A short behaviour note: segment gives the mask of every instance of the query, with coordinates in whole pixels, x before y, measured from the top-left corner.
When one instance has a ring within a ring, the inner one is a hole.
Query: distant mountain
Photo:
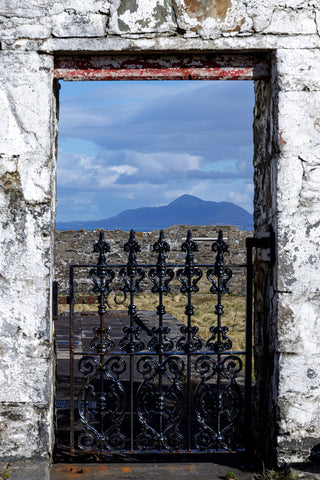
[[[92,230],[102,228],[106,230],[113,230],[118,229],[126,231],[133,229],[137,231],[152,231],[178,224],[193,225],[233,225],[242,230],[253,230],[253,219],[251,214],[242,208],[232,203],[226,202],[221,202],[205,201],[191,195],[185,194],[167,205],[159,207],[145,207],[134,209],[126,210],[113,217],[107,219],[86,221],[56,222],[56,230],[79,230],[83,228],[86,230]]]

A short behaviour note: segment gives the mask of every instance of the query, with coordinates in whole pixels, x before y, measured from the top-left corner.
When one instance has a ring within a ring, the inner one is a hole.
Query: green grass
[[[226,326],[230,329],[227,334],[232,341],[233,345],[233,350],[245,350],[245,296],[227,295],[223,296],[222,303],[224,306],[224,313],[222,316],[222,325]],[[192,304],[194,307],[194,314],[192,317],[192,324],[199,327],[199,333],[200,337],[206,340],[211,336],[209,328],[217,324],[217,316],[214,312],[217,301],[217,296],[207,292],[201,287],[200,292],[192,295]],[[179,322],[187,324],[187,317],[184,312],[187,301],[186,295],[182,294],[171,294],[164,295],[163,300],[167,313],[177,318]],[[135,303],[137,310],[156,311],[159,300],[157,294],[143,293],[135,296]],[[111,310],[126,310],[129,302],[127,298],[124,303],[117,305],[114,301],[113,297],[109,296],[108,301]],[[87,305],[76,304],[75,310],[80,312],[96,310],[98,305],[94,304]],[[60,311],[66,310],[66,305],[59,305]]]
[[[237,350],[243,350],[245,347],[245,297],[227,295],[223,297],[224,313],[222,317],[222,324],[228,326],[229,330],[230,338],[233,342],[233,347]],[[198,326],[199,330],[198,335],[204,339],[208,339],[211,335],[209,328],[217,323],[217,316],[214,312],[216,303],[216,296],[209,293],[200,293],[193,296],[192,301],[194,308],[194,314],[192,317],[192,324]],[[187,317],[184,313],[187,300],[186,295],[176,294],[178,295],[168,294],[163,298],[167,313],[177,318],[179,322],[187,324]],[[141,294],[137,299],[136,303],[138,310],[148,310],[152,311],[156,310],[158,301],[155,295],[151,299],[149,294]]]

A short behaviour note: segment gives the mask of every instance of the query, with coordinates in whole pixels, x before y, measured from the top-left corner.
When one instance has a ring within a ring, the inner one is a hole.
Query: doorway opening
[[[214,176],[220,178],[220,180],[225,179],[227,175],[225,174],[229,173],[230,174],[230,169],[234,175],[230,175],[233,176],[239,183],[240,177],[239,173],[241,170],[246,168],[246,165],[239,165],[239,169],[237,172],[237,169],[233,167],[235,165],[231,160],[227,160],[221,161],[220,159],[216,159],[215,165],[216,169],[215,170],[211,168],[212,166],[212,162],[210,167],[210,161],[206,162],[205,160],[203,163],[204,166],[203,171],[199,166],[201,158],[199,159],[200,156],[198,151],[198,156],[193,150],[190,154],[190,150],[187,151],[189,152],[184,152],[182,157],[181,158],[181,153],[179,153],[177,146],[177,141],[175,145],[175,150],[171,156],[172,157],[168,156],[169,159],[167,165],[164,161],[164,166],[168,169],[165,172],[165,168],[161,168],[161,155],[158,155],[158,157],[154,155],[150,155],[150,152],[143,151],[139,151],[140,155],[128,155],[128,150],[130,154],[133,151],[129,149],[126,149],[126,163],[124,163],[123,158],[123,152],[119,155],[117,160],[116,161],[115,159],[113,164],[109,164],[106,168],[105,173],[101,175],[102,170],[101,163],[101,158],[97,157],[98,158],[98,162],[96,164],[93,160],[92,157],[85,156],[87,158],[81,157],[79,154],[72,156],[76,164],[77,157],[77,155],[78,155],[78,165],[83,169],[83,173],[81,174],[80,175],[80,183],[90,182],[89,181],[89,175],[91,171],[96,174],[95,176],[96,180],[102,180],[106,178],[110,181],[110,178],[112,181],[112,177],[115,179],[114,182],[120,184],[124,190],[125,187],[127,189],[125,190],[130,192],[130,189],[128,189],[128,185],[130,185],[131,189],[131,196],[132,194],[132,189],[133,189],[135,185],[134,180],[135,178],[139,178],[139,173],[143,172],[145,174],[143,184],[143,186],[147,188],[145,188],[147,196],[146,198],[150,198],[150,191],[152,191],[152,189],[156,188],[155,185],[160,185],[159,190],[159,191],[163,190],[164,180],[161,176],[166,177],[167,177],[168,180],[168,171],[170,178],[170,182],[167,181],[166,183],[171,183],[171,193],[172,195],[172,190],[175,191],[177,190],[177,184],[178,183],[174,184],[175,177],[176,175],[176,181],[178,181],[180,174],[180,179],[179,186],[181,189],[181,174],[182,172],[186,180],[186,182],[188,181],[192,182],[195,178],[201,179],[205,179],[206,182],[208,182],[208,178],[214,179]],[[87,394],[90,389],[89,384],[88,385],[80,387],[80,390],[78,390],[77,399],[76,401],[78,410],[80,411],[82,407],[84,407],[87,413],[84,415],[88,415],[90,418],[90,415],[95,415],[97,411],[97,406],[95,405],[92,410],[91,406],[90,408],[90,402],[95,402],[98,398],[96,394],[95,399],[96,400],[90,399],[91,400],[86,399],[82,399],[80,392],[84,393],[83,392],[85,388]],[[186,124],[184,121],[187,115],[186,109],[187,111],[188,109],[188,113],[190,116],[190,110],[192,113],[192,108],[185,109],[182,113],[178,110],[172,109],[168,112],[165,107],[167,106],[160,103],[160,107],[162,107],[162,110],[166,112],[166,114],[169,114],[168,118],[172,119],[172,116],[174,119],[174,114],[176,110],[179,113],[180,117],[180,122],[185,125]],[[89,441],[87,436],[83,443],[82,440],[79,440],[80,437],[82,438],[80,432],[80,436],[77,441],[78,441],[78,445],[80,450],[86,452],[91,452],[90,448],[91,446],[90,444],[91,440]],[[150,108],[150,121],[145,123],[146,129],[148,126],[153,134],[152,127],[154,127],[154,122],[157,117],[159,120],[159,115],[157,115],[154,108]],[[208,451],[212,452],[216,450],[229,450],[234,450],[237,448],[229,446],[231,447],[230,448],[225,445],[217,445],[219,444],[213,442],[213,444],[208,447]],[[187,136],[186,133],[186,129],[184,129],[179,125],[184,134],[183,135],[184,143],[191,141],[189,137],[193,136],[194,132],[194,127],[190,126],[189,129]],[[157,151],[152,153],[157,153],[159,154],[158,150],[162,148],[162,150],[163,150],[163,146],[168,147],[170,136],[167,132],[167,141],[165,144],[163,141],[163,136],[155,147]],[[156,183],[152,184],[153,185],[151,190],[148,191],[147,184],[148,186],[147,180],[151,178],[151,176],[157,174],[156,179]],[[79,178],[79,172],[80,168],[76,168],[76,174],[74,170],[73,171],[73,179],[75,180],[73,184],[74,189],[73,192],[75,190],[76,186],[76,179]],[[159,304],[158,300],[156,300],[157,305],[156,305],[154,310],[157,312],[158,318],[163,314],[159,313],[163,306]],[[86,142],[88,142],[86,135],[87,135],[89,129],[94,130],[94,127],[91,125],[90,127],[86,129],[82,126],[84,134],[83,136],[86,137],[85,143]],[[112,143],[112,140],[114,140],[116,135],[115,130],[109,129],[113,132],[108,139],[108,141]],[[97,305],[97,310],[101,309],[101,301],[99,305],[99,295],[97,290],[96,292],[98,295],[96,299]],[[135,413],[130,413],[130,414],[132,418],[135,414],[138,418],[139,416],[139,407],[136,407]],[[103,453],[107,453],[111,451],[112,451],[113,454],[115,452],[107,446],[106,448],[102,449]],[[116,451],[120,451],[125,449],[125,448],[122,444],[121,446],[117,445],[115,449]],[[170,407],[172,411],[173,411],[171,407],[169,406],[165,407],[162,408],[167,408],[167,416],[173,415],[172,412],[170,413]],[[222,340],[223,336],[222,329],[221,331],[218,335],[219,339],[218,338],[219,343]],[[67,170],[65,170],[62,175],[63,179],[66,180],[68,176],[67,174]],[[234,115],[233,117],[229,115],[226,112],[226,118],[229,118],[229,122],[234,120]],[[189,446],[182,448],[183,452],[192,450],[190,446]],[[165,158],[169,152],[165,150],[161,152],[159,153],[163,153],[166,155],[162,155],[162,158]],[[159,389],[159,384],[164,383],[160,380],[160,376],[158,381],[156,389],[160,390]],[[83,148],[92,148],[92,145],[84,144],[83,143]],[[201,450],[205,450],[205,446],[204,445],[200,446],[200,444],[196,446],[198,446],[200,451]],[[177,446],[176,445],[170,448],[169,447],[169,451],[177,450]],[[158,356],[160,355],[161,356],[165,354],[163,353],[155,350],[155,352]],[[203,121],[202,125],[206,124],[206,127],[208,123],[208,119],[203,120],[201,117]],[[139,163],[139,160],[141,160],[141,155],[144,159],[140,164],[140,171],[138,167]],[[136,159],[137,163],[133,164],[134,163],[129,163],[132,159],[132,158]],[[188,92],[188,96],[192,98],[194,101],[194,94],[192,97],[192,93]],[[202,433],[203,435],[208,433],[206,429],[208,427],[204,427],[204,431]],[[179,436],[177,430],[174,428],[175,434],[177,439]],[[150,165],[154,167],[151,172],[149,171],[148,173],[148,167],[150,167]],[[185,105],[185,101],[181,101],[183,100],[183,95],[181,100],[180,98],[181,105]],[[104,426],[102,427],[103,431],[108,430],[109,427]],[[203,148],[205,142],[204,143],[203,141],[198,143],[202,146],[200,147]],[[236,349],[235,351],[231,350],[231,346],[229,349],[229,353],[231,352],[232,354],[236,352]],[[189,394],[190,392],[190,386],[192,382],[189,378],[188,383],[189,381]],[[219,314],[221,317],[221,311],[220,313],[216,311],[215,315],[219,317]],[[123,133],[124,132],[118,131],[118,135],[123,136]],[[129,302],[128,308],[132,310],[132,303],[130,304]],[[209,391],[211,389],[217,388],[212,385],[209,387]],[[146,431],[143,433],[148,436],[151,433]],[[73,263],[82,263],[75,259]],[[69,142],[69,146],[71,149],[72,145],[72,142],[73,141]],[[230,147],[231,141],[229,135],[229,143],[228,147]],[[226,164],[228,165],[229,169],[229,170],[223,170],[226,168]],[[222,407],[226,409],[231,409],[230,405],[227,407]],[[100,454],[101,452],[101,446],[103,442],[100,441]],[[170,193],[166,193],[168,199],[169,197],[170,199]],[[139,317],[135,316],[134,322],[138,319],[138,318]],[[172,127],[170,128],[169,126],[169,132],[172,132]],[[144,450],[145,447],[141,447],[141,445],[140,444],[140,449]],[[77,204],[81,206],[81,202],[76,202]],[[158,412],[161,418],[162,414],[160,411]],[[132,313],[129,316],[131,319],[132,322]],[[162,327],[162,325],[158,325],[158,329]],[[190,366],[189,369],[190,370],[195,367]],[[144,403],[150,403],[150,397],[148,401]],[[133,328],[133,325],[130,326],[126,328]],[[195,405],[196,404],[196,400],[191,400],[193,401]],[[241,150],[242,149],[238,149],[238,155]],[[68,160],[66,160],[66,164],[68,167]],[[160,362],[164,363],[162,357]],[[76,116],[76,117],[79,122],[79,116]],[[158,393],[161,397],[161,392],[158,391]],[[189,145],[184,145],[185,149]],[[139,352],[140,357],[140,361],[142,357],[143,358]],[[105,376],[107,377],[109,376],[104,374],[101,376]],[[118,434],[118,438],[122,438],[120,433],[120,437]],[[68,148],[68,142],[67,140],[66,145]],[[98,413],[98,417],[100,415],[101,418],[101,413]],[[93,434],[89,427],[89,430],[91,431],[90,435]],[[112,189],[112,183],[110,183],[111,189]],[[102,398],[100,394],[101,394],[101,391],[98,395]],[[140,140],[136,138],[132,140]],[[190,312],[190,310],[189,313],[189,317],[191,317]],[[145,322],[142,322],[144,326],[145,326]],[[135,334],[131,331],[131,335]],[[130,356],[130,352],[127,352],[129,356]],[[103,393],[104,392],[105,388],[104,386],[103,389]],[[154,450],[153,446],[150,450]],[[121,267],[124,268],[124,265],[128,265],[126,264],[125,264]],[[163,338],[160,338],[161,341],[163,341]],[[218,351],[213,353],[218,354]],[[229,400],[232,396],[229,395]],[[221,117],[220,118],[220,122],[222,122]],[[243,124],[242,123],[241,128],[243,128]],[[174,145],[172,141],[171,146]],[[190,323],[189,328],[191,328],[191,324]],[[176,358],[176,363],[178,357],[174,357]],[[86,383],[88,379],[86,376]],[[169,402],[171,401],[172,404],[172,399],[170,396],[171,399]],[[69,409],[70,407],[70,400],[69,402]],[[159,410],[161,405],[159,403]],[[89,411],[91,407],[91,414]],[[132,437],[132,433],[130,433],[129,436],[131,435]],[[201,121],[197,122],[201,124]],[[229,186],[230,184],[230,178],[229,180]],[[232,192],[231,188],[229,192]],[[189,304],[189,310],[191,308]],[[155,332],[153,332],[153,335],[155,335]],[[191,335],[191,332],[189,332],[189,335]],[[158,335],[158,341],[159,339],[159,333]],[[205,402],[208,400],[202,400]],[[243,448],[243,445],[239,448]],[[190,191],[189,188],[188,186],[188,191]],[[143,130],[142,132],[142,137],[143,135]],[[252,157],[252,152],[251,154],[251,159]],[[201,192],[201,188],[199,186],[200,190]],[[134,385],[134,381],[132,380],[132,381]],[[247,190],[250,192],[250,189]],[[193,86],[192,84],[192,88],[194,88]],[[85,130],[87,130],[86,134]],[[220,129],[220,133],[221,135],[221,131]],[[246,178],[245,176],[244,174],[244,178]],[[88,188],[92,188],[92,186]],[[251,190],[253,190],[252,188],[251,186]],[[240,192],[241,194],[241,190],[240,188]],[[65,210],[64,208],[64,212],[65,214]],[[79,292],[79,296],[81,296]],[[68,409],[68,405],[66,405],[67,407]],[[201,423],[201,419],[199,422]],[[190,437],[190,433],[189,431],[189,435]],[[106,441],[104,444],[106,445]],[[95,451],[94,449],[91,451]],[[209,143],[210,145],[210,142],[206,142]],[[79,362],[78,367],[80,364]],[[113,434],[111,431],[112,435],[113,435],[114,431]],[[130,449],[132,450],[131,446]],[[202,85],[204,85],[203,82]],[[126,131],[124,135],[125,136]],[[235,192],[232,193],[235,194]],[[184,193],[181,194],[184,195]],[[152,329],[154,326],[151,329],[152,332]],[[210,341],[210,339],[207,340]],[[156,410],[156,408],[153,409]],[[178,82],[181,83],[183,82]],[[193,94],[195,93],[194,91]],[[223,102],[223,97],[222,100]],[[252,145],[252,140],[251,143]],[[198,158],[193,158],[196,157]],[[180,166],[179,164],[180,161]],[[73,166],[74,167],[75,163]],[[145,171],[142,170],[144,169]],[[59,174],[59,169],[58,172]],[[173,174],[172,172],[173,169]],[[170,175],[171,172],[171,177]],[[120,183],[119,181],[120,178]],[[59,187],[59,182],[58,185]],[[98,265],[99,261],[97,264]],[[220,303],[219,301],[218,304]],[[161,337],[162,333],[160,336]],[[97,342],[92,342],[95,343]],[[150,350],[149,353],[150,355]],[[196,386],[195,389],[197,388]],[[188,394],[187,397],[188,399]],[[214,402],[216,401],[215,399]],[[158,405],[159,401],[157,404]],[[94,411],[95,413],[92,412]],[[152,428],[154,427],[149,427]],[[141,436],[141,431],[140,434]]]

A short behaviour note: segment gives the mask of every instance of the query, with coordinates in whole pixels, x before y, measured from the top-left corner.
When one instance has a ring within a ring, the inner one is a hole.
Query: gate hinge
[[[257,232],[255,237],[247,238],[246,243],[247,248],[256,248],[257,252],[256,256],[257,260],[274,263],[275,259],[275,233],[272,231],[268,232]]]

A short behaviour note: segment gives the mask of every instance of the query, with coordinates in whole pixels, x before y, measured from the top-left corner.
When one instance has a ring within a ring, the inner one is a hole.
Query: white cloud
[[[96,157],[65,153],[61,150],[59,155],[58,178],[59,185],[69,188],[75,188],[82,189],[95,187],[95,189],[104,188],[117,182],[121,176],[135,177],[132,183],[139,183],[142,181],[147,181],[151,183],[158,183],[159,179],[165,181],[178,177],[188,171],[200,170],[201,164],[201,157],[188,154],[180,154],[168,152],[155,153],[153,152],[148,153],[131,151],[108,152],[103,156]],[[121,164],[113,164],[117,162]]]
[[[240,185],[237,190],[233,189],[234,190],[229,191],[228,196],[229,201],[237,204],[249,211],[252,212],[253,206],[252,198],[253,186],[252,184],[247,184],[245,185]]]
[[[119,166],[115,166],[109,167],[110,172],[111,171],[114,171],[120,175],[123,174],[128,175],[132,175],[138,171],[138,169],[129,165],[121,165]]]

